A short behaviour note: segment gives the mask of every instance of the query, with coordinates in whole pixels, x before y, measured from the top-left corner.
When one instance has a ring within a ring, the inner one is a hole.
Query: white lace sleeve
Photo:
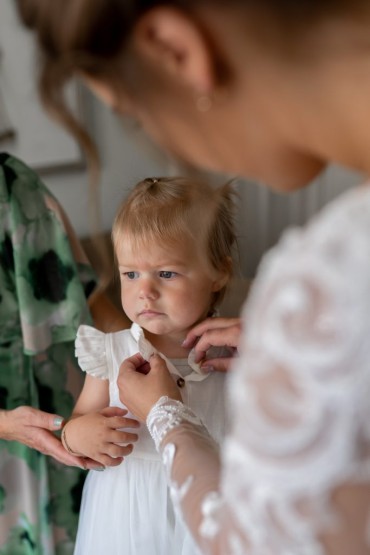
[[[230,378],[228,399],[233,427],[221,451],[221,467],[215,447],[201,423],[179,403],[162,399],[152,410],[147,421],[168,469],[172,492],[203,552],[224,555],[370,555],[370,196],[369,192],[345,197],[303,232],[291,232],[264,262],[244,313],[245,327],[239,357]]]

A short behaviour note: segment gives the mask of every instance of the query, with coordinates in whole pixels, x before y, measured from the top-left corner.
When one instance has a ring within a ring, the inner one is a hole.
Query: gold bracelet
[[[67,441],[66,436],[65,429],[66,431],[67,422],[66,422],[62,430],[61,435],[61,441],[63,445],[67,452],[74,456],[81,457],[85,456],[80,453],[74,452],[70,447]]]

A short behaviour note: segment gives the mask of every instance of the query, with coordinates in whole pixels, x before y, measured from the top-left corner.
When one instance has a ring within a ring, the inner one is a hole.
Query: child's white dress
[[[177,510],[173,505],[168,488],[164,467],[146,427],[143,423],[139,430],[130,430],[139,435],[133,451],[119,466],[106,468],[103,472],[90,471],[85,482],[75,551],[75,555],[195,555],[199,553]],[[105,334],[89,326],[80,326],[76,342],[76,352],[81,368],[91,375],[109,380],[110,405],[122,407],[116,382],[120,365],[124,359],[138,352],[146,358],[155,350],[144,337],[142,329],[135,323],[130,329],[114,333]],[[218,372],[203,375],[191,359],[169,360],[162,354],[175,380],[183,386],[181,391],[184,402],[202,419],[212,436],[219,444],[225,433],[224,386],[225,374]]]

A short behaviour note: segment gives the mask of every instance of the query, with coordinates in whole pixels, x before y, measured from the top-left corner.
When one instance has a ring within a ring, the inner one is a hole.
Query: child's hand
[[[81,456],[90,458],[104,466],[116,466],[120,464],[125,456],[129,455],[133,449],[132,443],[136,442],[138,438],[137,434],[131,433],[121,428],[137,428],[140,424],[134,419],[125,417],[128,411],[117,407],[108,407],[98,412],[77,416],[68,421],[64,428],[64,444],[68,447],[69,451]]]
[[[237,318],[208,318],[196,326],[188,333],[182,346],[195,349],[196,355],[195,362],[201,362],[201,368],[207,371],[213,370],[220,371],[227,371],[232,361],[233,357],[219,358],[207,358],[207,351],[212,347],[228,347],[234,355],[237,353],[241,330],[241,319]]]

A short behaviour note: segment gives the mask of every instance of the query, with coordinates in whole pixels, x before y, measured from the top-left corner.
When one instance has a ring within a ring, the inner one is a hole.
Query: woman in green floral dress
[[[56,200],[32,171],[20,161],[6,154],[0,154],[0,436],[0,485],[0,555],[72,555],[84,470],[75,466],[67,466],[58,461],[81,466],[81,462],[64,451],[59,441],[48,429],[60,427],[62,419],[70,414],[82,383],[81,373],[74,358],[74,341],[78,325],[91,321],[87,299],[95,286],[95,277],[64,214]],[[10,426],[10,421],[19,422],[22,433],[17,435],[16,426]],[[40,424],[41,410],[51,414],[45,414],[45,425]],[[50,454],[55,458],[44,456],[40,451]]]

